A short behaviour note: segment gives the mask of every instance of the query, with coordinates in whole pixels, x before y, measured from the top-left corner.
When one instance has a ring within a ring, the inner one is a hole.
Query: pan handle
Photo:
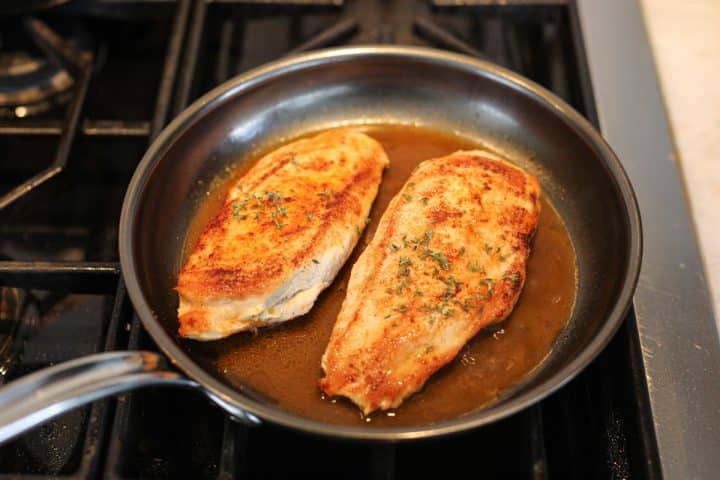
[[[250,425],[257,425],[261,423],[257,417],[237,407],[229,401],[209,391],[196,382],[176,372],[167,370],[165,358],[153,352],[141,351],[119,351],[96,354],[65,362],[27,375],[0,388],[0,444],[5,442],[46,421],[63,413],[101,398],[147,386],[177,386],[199,390],[238,421]]]

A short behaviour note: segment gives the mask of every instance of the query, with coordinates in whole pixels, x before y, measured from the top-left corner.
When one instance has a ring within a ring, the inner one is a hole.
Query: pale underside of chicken
[[[327,395],[348,397],[366,413],[398,407],[408,396],[419,390],[432,374],[452,360],[464,345],[483,328],[505,319],[513,309],[524,284],[531,242],[540,214],[540,188],[537,179],[511,164],[482,151],[460,151],[448,156],[424,161],[413,173],[384,213],[374,237],[352,269],[346,296],[322,360],[325,375],[318,384]]]
[[[313,137],[292,142],[262,157],[245,175],[232,185],[218,214],[208,223],[180,273],[176,289],[179,294],[178,316],[181,336],[198,340],[213,340],[256,327],[279,323],[303,315],[311,308],[320,292],[330,284],[356,244],[365,225],[388,159],[380,144],[363,133],[349,129],[328,131]]]

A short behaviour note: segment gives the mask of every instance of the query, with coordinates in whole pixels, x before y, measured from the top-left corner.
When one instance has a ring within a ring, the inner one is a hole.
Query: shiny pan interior
[[[596,130],[580,115],[556,96],[530,81],[490,63],[436,50],[410,47],[368,46],[325,50],[281,60],[227,82],[199,99],[165,129],[143,158],[127,192],[120,225],[120,249],[122,269],[130,297],[148,332],[176,366],[218,397],[260,419],[309,432],[355,439],[397,440],[444,435],[493,422],[538,401],[571,379],[603,349],[624,318],[638,276],[641,254],[641,227],[633,192],[621,164]],[[543,190],[564,219],[577,252],[578,294],[572,317],[548,359],[527,380],[488,408],[445,422],[414,427],[373,428],[327,424],[285,412],[253,392],[236,389],[210,366],[212,360],[177,337],[177,296],[174,292],[186,231],[209,182],[241,158],[306,133],[335,126],[373,123],[418,125],[461,135],[478,141],[507,156],[540,179]]]

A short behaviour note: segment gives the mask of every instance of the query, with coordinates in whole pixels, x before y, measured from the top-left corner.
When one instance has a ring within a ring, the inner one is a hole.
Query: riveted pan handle
[[[62,363],[27,375],[0,388],[0,443],[5,442],[46,421],[63,413],[101,398],[147,386],[177,386],[200,390],[215,403],[241,422],[253,425],[261,423],[257,418],[205,389],[198,383],[176,372],[167,370],[165,359],[156,353],[140,351],[122,351],[97,354]]]

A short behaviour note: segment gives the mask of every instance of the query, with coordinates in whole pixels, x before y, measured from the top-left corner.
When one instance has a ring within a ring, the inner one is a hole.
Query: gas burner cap
[[[24,117],[43,112],[66,102],[67,98],[55,98],[64,93],[68,93],[74,83],[73,78],[64,70],[47,59],[34,57],[23,51],[0,53],[0,117]]]
[[[71,74],[57,62],[50,58],[40,49],[34,45],[31,33],[25,32],[14,32],[23,35],[30,36],[22,43],[28,43],[27,48],[15,48],[0,52],[0,118],[22,118],[42,113],[67,103],[71,95],[71,90],[75,82]],[[74,48],[81,50],[87,50],[88,38],[80,33],[69,38],[65,37],[65,41]]]

